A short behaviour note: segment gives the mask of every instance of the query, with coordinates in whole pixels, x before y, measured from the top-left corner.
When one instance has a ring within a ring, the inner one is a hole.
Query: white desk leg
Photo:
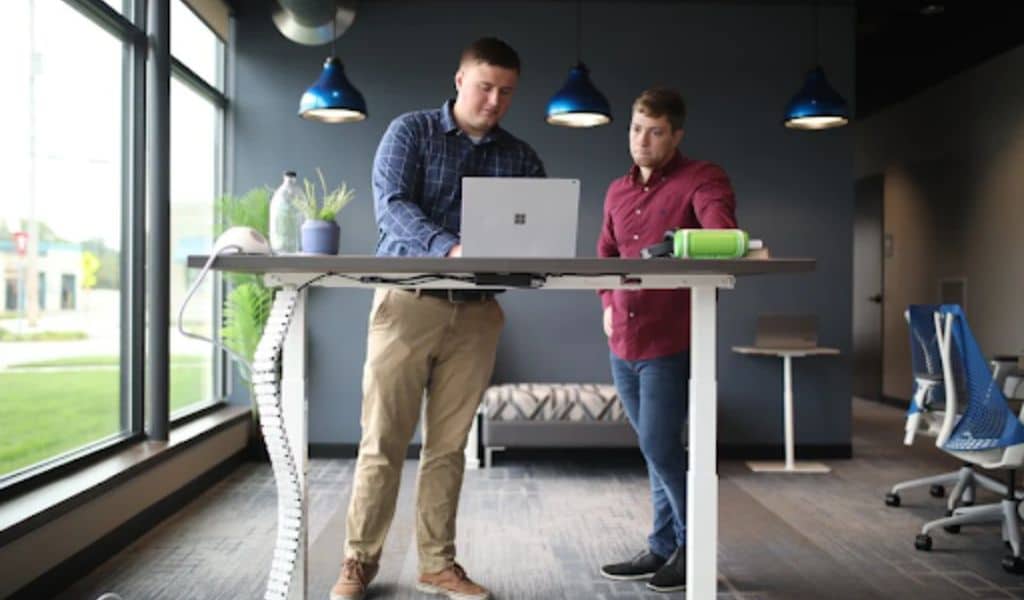
[[[296,570],[288,598],[305,600],[308,580],[307,566],[308,536],[307,493],[308,458],[307,408],[306,337],[305,319],[307,291],[303,290],[297,296],[292,320],[282,351],[282,375],[281,384],[283,419],[291,446],[294,452],[299,480],[301,523],[298,545]]]
[[[788,472],[794,470],[795,463],[794,454],[793,411],[792,372],[792,356],[787,354],[783,356],[784,380],[783,386],[784,404],[784,424],[785,446],[785,468]]]
[[[689,393],[689,452],[687,526],[687,600],[704,600],[716,598],[717,592],[718,498],[718,478],[716,469],[717,435],[716,330],[716,288],[709,286],[691,288],[691,369]]]
[[[469,433],[466,447],[464,451],[466,468],[471,469],[477,469],[480,467],[479,452],[479,441],[480,433],[479,428],[480,412],[474,413],[470,432]]]

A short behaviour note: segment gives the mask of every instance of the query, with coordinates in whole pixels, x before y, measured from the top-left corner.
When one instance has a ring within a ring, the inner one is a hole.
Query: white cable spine
[[[275,294],[268,321],[255,353],[252,368],[252,379],[255,401],[278,492],[277,533],[273,558],[268,576],[264,600],[286,600],[293,576],[302,529],[301,492],[295,450],[290,445],[283,416],[280,382],[281,351],[292,319],[296,296],[295,290],[279,290]]]

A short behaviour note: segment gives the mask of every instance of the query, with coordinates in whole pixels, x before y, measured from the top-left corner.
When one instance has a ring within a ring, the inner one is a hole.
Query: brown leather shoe
[[[378,565],[362,563],[355,559],[349,558],[344,561],[341,572],[337,581],[332,588],[330,594],[330,600],[360,600],[365,593],[367,587],[377,573]]]
[[[465,571],[459,564],[453,563],[450,567],[437,573],[425,573],[420,575],[416,587],[419,591],[446,596],[453,600],[488,600],[490,596],[488,590],[470,580]]]

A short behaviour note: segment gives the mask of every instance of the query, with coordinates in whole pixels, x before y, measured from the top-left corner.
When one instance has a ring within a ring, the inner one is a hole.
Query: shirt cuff
[[[431,241],[427,253],[428,256],[437,257],[446,257],[452,248],[460,242],[458,237],[446,231],[440,231]]]

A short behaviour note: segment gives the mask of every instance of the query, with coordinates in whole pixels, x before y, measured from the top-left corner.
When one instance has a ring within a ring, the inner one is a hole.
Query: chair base
[[[831,473],[830,467],[821,462],[799,461],[794,462],[791,467],[787,467],[785,461],[750,461],[746,463],[750,471],[757,472],[792,473],[809,474],[816,474]]]
[[[952,491],[948,494],[947,503],[947,509],[951,511],[960,506],[974,504],[976,487],[981,487],[1002,496],[1006,496],[1006,485],[990,477],[979,472],[970,465],[964,465],[959,470],[902,482],[895,484],[887,496],[887,504],[891,506],[898,506],[900,502],[890,503],[888,498],[893,497],[898,498],[900,492],[919,487],[952,486]],[[1018,490],[1014,493],[1018,499],[1024,499],[1024,491]]]
[[[954,510],[951,516],[926,523],[915,539],[915,548],[922,551],[932,550],[933,541],[929,532],[940,527],[949,531],[958,531],[961,525],[1000,522],[1002,527],[1002,537],[1005,544],[1009,547],[1010,553],[1003,558],[1002,565],[1007,572],[1018,574],[1024,573],[1024,557],[1022,557],[1022,541],[1020,528],[1019,501],[1006,499],[998,503],[968,507],[961,507]]]

